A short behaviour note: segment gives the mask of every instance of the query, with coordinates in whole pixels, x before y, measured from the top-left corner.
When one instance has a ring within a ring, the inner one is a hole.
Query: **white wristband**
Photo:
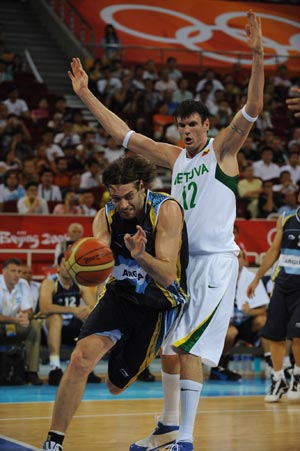
[[[129,130],[131,131],[128,131],[124,138],[122,145],[126,150],[127,148],[130,137],[134,132],[135,134],[135,131],[133,130]]]
[[[241,110],[241,112],[243,116],[247,121],[252,123],[256,121],[258,118],[258,116],[254,117],[251,116],[247,113],[245,107],[247,106],[244,106]]]

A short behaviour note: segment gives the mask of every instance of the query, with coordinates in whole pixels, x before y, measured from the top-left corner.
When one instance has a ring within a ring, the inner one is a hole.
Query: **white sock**
[[[182,417],[178,435],[177,437],[177,441],[193,441],[193,435],[194,425],[199,399],[203,384],[194,381],[188,380],[180,380],[180,389],[181,411],[181,417]]]
[[[291,366],[291,363],[290,358],[287,354],[285,357],[284,355],[284,361],[283,359],[284,367],[285,368],[287,368]]]
[[[51,369],[59,368],[61,367],[60,364],[60,359],[59,355],[50,355],[50,365]]]
[[[164,425],[168,425],[170,426],[179,424],[179,409],[180,391],[180,387],[179,383],[180,379],[180,374],[172,374],[166,373],[162,371],[162,384],[164,396],[164,404],[162,414],[160,420]]]
[[[293,370],[293,374],[295,375],[299,375],[300,373],[300,367],[299,367],[296,365],[294,365]]]

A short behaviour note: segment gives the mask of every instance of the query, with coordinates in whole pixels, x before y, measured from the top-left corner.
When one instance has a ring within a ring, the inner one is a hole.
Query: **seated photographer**
[[[3,262],[3,266],[2,275],[0,275],[0,345],[18,344],[24,341],[26,358],[26,382],[36,385],[41,385],[42,381],[38,376],[40,348],[41,328],[39,322],[33,319],[33,309],[31,301],[30,290],[27,281],[21,278],[21,266],[22,262],[16,258],[9,258]]]
[[[47,339],[48,348],[50,356],[50,371],[48,381],[49,385],[59,385],[63,372],[61,368],[60,354],[61,344],[74,346],[83,322],[87,317],[97,301],[90,288],[77,285],[72,279],[67,270],[64,263],[64,254],[60,254],[58,258],[57,267],[57,273],[50,278],[44,279],[40,287],[39,308],[41,314],[46,316],[43,326]],[[97,376],[92,372],[89,376],[88,382],[93,383],[97,383],[101,382],[101,378]],[[84,300],[84,305],[80,302]]]

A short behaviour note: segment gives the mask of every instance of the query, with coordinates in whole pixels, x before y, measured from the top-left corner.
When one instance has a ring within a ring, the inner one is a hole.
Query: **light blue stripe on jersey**
[[[294,249],[282,249],[281,252],[279,259],[279,265],[283,270],[286,274],[296,275],[300,275],[300,267],[299,263],[300,259],[300,250]],[[285,265],[281,265],[281,256],[290,256],[290,258],[285,258]],[[294,263],[293,258],[294,257],[296,261]]]

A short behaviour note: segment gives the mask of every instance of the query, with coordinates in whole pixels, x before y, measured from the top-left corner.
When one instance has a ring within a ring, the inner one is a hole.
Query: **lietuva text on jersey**
[[[184,210],[188,233],[189,249],[190,255],[194,255],[233,252],[237,254],[239,250],[234,240],[233,227],[236,215],[237,176],[230,176],[224,173],[217,161],[213,146],[214,139],[208,139],[202,150],[192,158],[188,156],[185,149],[179,154],[173,167],[172,176],[172,194],[181,204]]]
[[[146,251],[153,256],[155,256],[155,240],[158,216],[161,205],[166,201],[175,199],[164,193],[156,193],[148,190],[145,203],[145,213],[142,221],[138,223],[136,219],[127,220],[121,217],[115,208],[112,202],[107,203],[105,208],[108,225],[111,235],[111,248],[113,252],[115,260],[115,266],[112,274],[108,282],[111,288],[115,288],[118,292],[119,296],[137,304],[147,305],[162,310],[172,308],[187,301],[186,288],[186,269],[188,261],[188,246],[186,228],[184,223],[182,230],[182,236],[180,252],[177,259],[177,276],[173,283],[166,288],[161,285],[145,272],[143,268],[133,259],[124,242],[124,236],[127,232],[133,236],[136,232],[136,225],[139,224],[145,232],[147,238]]]

